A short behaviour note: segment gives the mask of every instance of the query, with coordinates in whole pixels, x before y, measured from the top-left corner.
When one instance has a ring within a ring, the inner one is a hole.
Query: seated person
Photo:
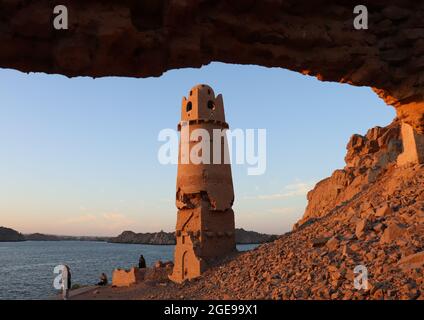
[[[108,283],[108,281],[107,277],[105,273],[102,273],[100,277],[100,280],[97,285],[102,286],[106,286]]]

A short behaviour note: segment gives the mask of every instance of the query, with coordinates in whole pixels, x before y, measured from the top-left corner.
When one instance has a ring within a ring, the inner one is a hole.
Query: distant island
[[[29,234],[23,234],[13,229],[5,227],[0,227],[0,242],[6,242],[29,241],[101,241],[105,242],[110,240],[113,237],[105,237],[83,236],[70,236],[54,235],[37,233]]]
[[[39,233],[27,234],[23,234],[10,228],[0,227],[0,242],[31,241],[97,241],[113,243],[136,244],[165,245],[175,245],[175,232],[165,232],[163,231],[151,233],[136,233],[132,231],[125,231],[116,237],[105,237],[83,236],[72,236],[52,235]],[[241,228],[236,228],[236,244],[253,244],[270,242],[275,240],[279,236],[259,233],[254,231],[247,231]]]
[[[24,236],[26,240],[31,241],[101,241],[105,242],[109,240],[111,237],[106,237],[84,236],[71,236],[53,235],[37,233],[32,233],[34,234],[25,234]]]
[[[110,238],[108,242],[113,243],[137,244],[143,244],[166,245],[175,245],[175,234],[171,232],[166,232],[162,231],[154,233],[136,233],[132,231],[125,231],[116,237]]]
[[[4,227],[0,227],[0,242],[12,242],[25,241],[25,236],[13,229]]]
[[[162,231],[155,233],[135,233],[131,231],[125,231],[118,236],[114,238],[110,238],[108,242],[115,243],[144,244],[167,245],[172,245],[176,243],[175,238],[175,232],[166,232]],[[254,244],[270,242],[276,240],[278,236],[259,233],[254,231],[247,231],[241,228],[237,228],[235,233],[236,239],[236,244]]]

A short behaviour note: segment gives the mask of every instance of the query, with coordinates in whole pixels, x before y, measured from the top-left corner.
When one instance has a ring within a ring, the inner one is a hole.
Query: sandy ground
[[[144,282],[128,287],[117,288],[110,285],[103,287],[88,287],[81,291],[76,290],[70,294],[70,300],[133,300],[156,299],[162,299],[167,292],[169,295],[169,290],[178,290],[179,285],[177,285],[169,281],[160,283]],[[175,299],[182,299],[182,296],[175,296]]]

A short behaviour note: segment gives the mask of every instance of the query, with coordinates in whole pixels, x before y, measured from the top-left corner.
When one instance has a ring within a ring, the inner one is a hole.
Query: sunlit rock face
[[[375,127],[369,130],[365,136],[357,134],[353,135],[347,145],[347,153],[345,158],[346,166],[342,169],[337,170],[329,177],[319,182],[307,195],[308,200],[308,204],[303,217],[298,223],[296,227],[312,219],[321,218],[331,213],[336,208],[343,206],[349,206],[350,202],[366,190],[373,186],[396,167],[397,161],[402,153],[402,142],[401,126],[398,121],[395,121],[387,127]]]

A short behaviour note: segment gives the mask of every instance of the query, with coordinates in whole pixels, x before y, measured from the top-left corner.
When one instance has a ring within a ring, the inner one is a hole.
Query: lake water
[[[54,295],[58,292],[53,288],[53,282],[56,275],[53,271],[54,267],[60,264],[66,264],[70,266],[72,274],[72,284],[96,284],[101,273],[105,271],[110,281],[112,278],[112,271],[116,268],[129,268],[137,265],[140,254],[144,255],[147,265],[151,266],[158,260],[166,261],[173,260],[174,245],[164,246],[128,244],[114,244],[102,242],[76,241],[28,241],[24,242],[0,242],[0,299],[44,299]],[[238,250],[243,251],[252,249],[258,245],[237,245]]]

